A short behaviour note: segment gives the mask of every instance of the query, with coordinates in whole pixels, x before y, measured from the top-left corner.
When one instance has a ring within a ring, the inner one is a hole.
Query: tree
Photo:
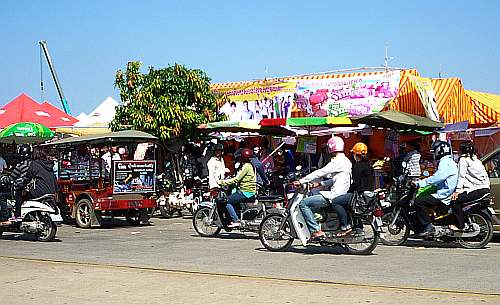
[[[219,119],[218,109],[225,103],[226,98],[215,94],[210,89],[210,79],[203,71],[196,69],[190,69],[178,64],[161,69],[149,68],[148,73],[140,73],[141,64],[137,62],[129,62],[125,72],[117,71],[114,86],[119,88],[122,105],[117,107],[115,116],[110,125],[112,130],[133,129],[144,131],[154,135],[164,141],[173,136],[188,139],[196,138],[199,134],[197,125]]]

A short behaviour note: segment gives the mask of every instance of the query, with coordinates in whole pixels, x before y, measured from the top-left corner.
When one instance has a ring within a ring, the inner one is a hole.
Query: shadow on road
[[[4,232],[2,236],[0,238],[2,240],[21,241],[39,242],[36,237],[32,234],[15,233],[5,232]],[[48,242],[61,242],[63,241],[57,238],[52,239],[54,240]]]

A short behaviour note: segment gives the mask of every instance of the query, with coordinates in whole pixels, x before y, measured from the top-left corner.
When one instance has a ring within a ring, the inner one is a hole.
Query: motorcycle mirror
[[[402,167],[405,168],[407,167],[407,162],[405,161],[402,162]]]
[[[430,173],[426,170],[424,171],[423,171],[422,175],[426,177],[429,177],[430,175]]]
[[[188,168],[187,170],[186,168],[184,171],[185,174],[188,174],[189,172]]]
[[[297,167],[296,165],[296,170],[299,171],[303,168],[301,167],[303,166],[299,165]]]

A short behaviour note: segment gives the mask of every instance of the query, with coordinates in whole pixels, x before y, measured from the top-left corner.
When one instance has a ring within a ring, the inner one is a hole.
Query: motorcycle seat
[[[55,200],[55,195],[53,194],[46,194],[42,196],[37,198],[29,199],[32,201],[40,201]]]
[[[490,194],[489,192],[479,198],[471,201],[464,202],[462,205],[463,206],[467,206],[480,202],[484,201],[489,200]]]

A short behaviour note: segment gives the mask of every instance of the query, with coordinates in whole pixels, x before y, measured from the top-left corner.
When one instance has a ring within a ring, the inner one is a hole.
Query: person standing
[[[419,178],[421,174],[420,161],[421,157],[420,150],[420,145],[418,142],[414,141],[409,143],[412,150],[408,153],[404,159],[404,160],[407,164],[405,165],[407,166],[405,170],[409,172],[408,173],[409,177],[414,178]]]
[[[207,163],[209,182],[209,189],[219,188],[219,181],[224,179],[226,171],[227,171],[223,157],[223,152],[224,148],[222,144],[220,143],[215,145],[214,150],[214,154]]]
[[[1,155],[0,157],[0,174],[4,172],[3,171],[7,168],[7,165],[5,160]]]
[[[246,100],[244,101],[243,102],[243,106],[244,108],[241,114],[241,119],[244,120],[249,120],[254,119],[254,112],[249,109],[249,105],[247,100]]]

